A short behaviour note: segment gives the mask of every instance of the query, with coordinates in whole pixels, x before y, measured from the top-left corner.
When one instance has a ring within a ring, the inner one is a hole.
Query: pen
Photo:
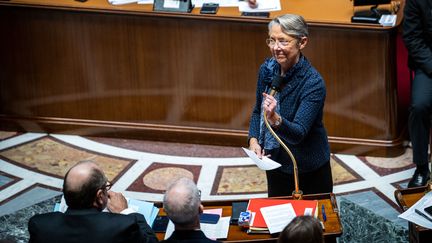
[[[332,197],[331,195],[330,200],[331,198],[331,203],[333,208],[333,212],[338,213],[338,209],[337,204],[333,195]]]
[[[422,212],[420,210],[416,209],[415,208],[415,213],[416,213],[429,221],[432,222],[432,219],[430,218]]]
[[[326,216],[324,204],[322,204],[322,216],[324,223],[326,220]]]

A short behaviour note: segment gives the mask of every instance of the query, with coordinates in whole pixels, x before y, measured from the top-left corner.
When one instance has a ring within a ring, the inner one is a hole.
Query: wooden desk
[[[311,200],[319,200],[319,218],[322,222],[321,205],[324,205],[327,218],[327,222],[324,222],[325,228],[324,234],[325,242],[336,242],[336,237],[342,236],[342,227],[338,212],[335,195],[333,194],[313,194],[304,196],[304,199]],[[262,234],[248,234],[240,227],[236,225],[230,225],[229,231],[227,239],[222,241],[227,242],[276,242],[278,235]],[[205,209],[218,208],[222,208],[223,212],[223,216],[231,216],[232,210],[231,205],[233,201],[213,201],[211,202],[203,202]],[[162,240],[164,237],[164,233],[157,233],[158,240]],[[160,211],[160,215],[166,215],[162,208]],[[284,198],[291,199],[291,197],[282,197]]]
[[[400,208],[405,211],[410,207],[416,203],[420,198],[424,196],[426,187],[420,187],[418,188],[412,188],[408,189],[396,190],[394,194],[397,202]],[[422,227],[408,221],[409,227],[409,241],[412,243],[428,243],[432,242],[432,230]]]
[[[270,53],[266,44],[268,19],[241,17],[237,8],[220,8],[217,15],[200,15],[198,7],[189,14],[153,12],[151,5],[130,4],[113,6],[106,0],[90,0],[83,3],[71,0],[0,0],[0,31],[4,37],[0,39],[0,129],[9,130],[134,138],[196,143],[245,146],[250,115],[255,99],[256,78],[259,66]],[[397,29],[402,19],[402,11],[398,11],[398,22],[394,28],[350,23],[353,9],[351,1],[329,0],[282,0],[282,11],[272,12],[271,17],[287,13],[296,13],[304,16],[309,23],[310,39],[304,53],[325,79],[327,87],[324,122],[327,129],[332,152],[369,155],[394,156],[404,152],[402,130],[405,119],[400,122],[397,98],[396,63],[396,41]]]

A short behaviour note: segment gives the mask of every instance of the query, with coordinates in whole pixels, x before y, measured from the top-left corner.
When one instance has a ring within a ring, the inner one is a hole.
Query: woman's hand
[[[266,116],[270,124],[274,124],[276,121],[278,117],[275,112],[275,111],[277,104],[277,100],[272,96],[268,94],[264,93],[263,94],[263,108],[266,112]]]
[[[276,113],[275,111],[277,104],[277,100],[272,96],[265,93],[263,93],[263,100],[264,100],[263,104],[263,108],[266,112],[266,117],[270,124],[273,128],[278,128],[280,125],[282,121],[282,120],[281,116]]]
[[[249,150],[253,151],[256,155],[257,153],[258,158],[260,158],[261,159],[264,155],[264,151],[259,144],[257,139],[255,138],[251,138],[249,142]]]

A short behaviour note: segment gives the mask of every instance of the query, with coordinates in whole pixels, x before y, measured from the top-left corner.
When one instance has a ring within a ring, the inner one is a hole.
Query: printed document
[[[108,0],[109,3],[113,5],[120,5],[134,3],[138,2],[138,0]]]
[[[294,209],[291,203],[290,203],[278,205],[273,206],[263,207],[260,210],[262,214],[266,224],[269,230],[270,234],[277,233],[281,232],[296,216],[295,210]]]
[[[214,224],[210,224],[202,223],[200,225],[201,230],[208,238],[213,239],[225,239],[228,237],[228,233],[230,224],[230,218],[232,217],[221,217],[218,222],[219,223]],[[170,219],[165,234],[165,238],[163,239],[168,239],[172,234],[174,231],[174,225]],[[214,209],[212,210],[204,210],[204,213],[212,213],[217,214],[222,213],[222,209]]]
[[[238,7],[239,5],[239,11],[242,12],[261,12],[280,11],[281,9],[281,7],[280,0],[257,0],[258,7],[254,8],[249,7],[249,5],[247,1],[240,1]]]
[[[282,165],[278,163],[265,156],[260,159],[258,157],[254,152],[250,150],[243,147],[242,148],[244,151],[260,169],[265,170],[272,170],[277,168],[281,166]]]

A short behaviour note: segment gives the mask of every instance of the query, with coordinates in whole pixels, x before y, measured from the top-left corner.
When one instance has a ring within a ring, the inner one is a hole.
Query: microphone
[[[288,154],[293,164],[294,177],[294,181],[295,189],[292,193],[293,198],[296,200],[301,200],[303,196],[303,193],[299,188],[298,169],[296,160],[294,156],[290,150],[284,143],[280,138],[274,131],[270,125],[267,119],[266,111],[264,111],[263,115],[265,124],[270,132],[273,136],[284,149]],[[270,96],[274,96],[277,92],[280,92],[281,88],[281,87],[284,83],[284,80],[282,76],[278,75],[277,75],[275,76],[274,76],[270,87],[271,89],[269,93]]]
[[[284,84],[284,80],[282,76],[278,75],[275,75],[273,78],[271,85],[271,89],[269,93],[269,95],[273,96],[278,92],[280,92],[282,84]]]

